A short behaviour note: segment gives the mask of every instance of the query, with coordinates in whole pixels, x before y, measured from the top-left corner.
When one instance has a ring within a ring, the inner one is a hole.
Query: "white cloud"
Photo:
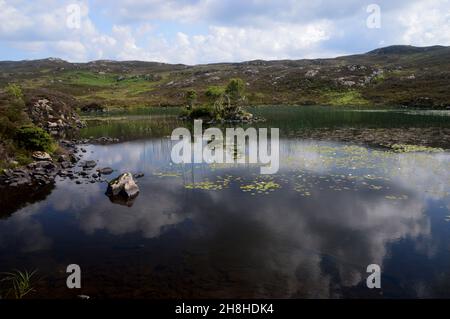
[[[206,34],[188,35],[179,31],[174,41],[170,42],[149,42],[149,51],[164,50],[166,59],[173,63],[183,63],[190,64],[220,61],[227,61],[231,62],[255,59],[274,59],[295,58],[302,54],[307,55],[311,54],[320,55],[318,51],[318,44],[322,41],[328,39],[331,33],[331,23],[327,21],[322,21],[317,23],[306,25],[279,24],[268,30],[253,28],[211,26]],[[139,54],[139,50],[135,48],[134,52]]]
[[[8,4],[4,0],[0,0],[0,39],[4,39],[14,37],[18,31],[28,27],[32,24],[28,17],[22,13],[14,7]]]
[[[448,0],[414,1],[401,1],[381,4],[382,29],[370,30],[364,26],[367,15],[365,8],[359,1],[349,0],[341,2],[275,1],[253,1],[175,0],[134,0],[114,1],[108,4],[94,0],[77,2],[81,5],[81,29],[71,29],[67,27],[67,5],[74,1],[43,0],[31,2],[0,0],[0,44],[19,57],[26,55],[35,58],[56,56],[72,61],[84,61],[97,59],[144,60],[190,64],[227,61],[231,62],[255,59],[292,59],[326,57],[371,50],[381,45],[401,44],[424,45],[450,45],[450,6]],[[90,15],[90,11],[97,12],[95,16]]]
[[[448,1],[439,1],[434,0],[430,1],[422,2],[412,4],[411,7],[398,17],[400,24],[405,27],[405,31],[403,34],[402,39],[403,43],[425,46],[429,45],[442,44],[450,45],[450,6]]]
[[[56,51],[62,53],[60,54],[66,55],[69,51],[71,55],[71,56],[77,60],[82,60],[85,58],[86,54],[86,49],[84,45],[81,42],[77,41],[57,41],[54,46]]]

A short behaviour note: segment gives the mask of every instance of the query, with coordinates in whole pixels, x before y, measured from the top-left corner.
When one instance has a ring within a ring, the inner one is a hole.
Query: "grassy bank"
[[[57,151],[57,144],[51,136],[44,130],[34,125],[30,119],[26,112],[26,103],[24,95],[20,86],[13,84],[7,86],[1,94],[0,103],[0,170],[28,164],[32,161],[32,152],[37,151],[44,151],[51,154]]]

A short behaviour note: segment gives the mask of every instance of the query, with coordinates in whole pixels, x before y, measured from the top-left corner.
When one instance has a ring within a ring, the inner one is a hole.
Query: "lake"
[[[89,126],[80,133],[83,138],[106,136],[120,138],[121,142],[107,145],[86,144],[82,160],[98,160],[97,168],[110,167],[115,170],[110,179],[123,172],[144,173],[144,177],[136,179],[141,192],[133,201],[126,203],[111,202],[105,194],[107,183],[91,183],[57,178],[56,183],[39,190],[26,190],[2,194],[0,220],[0,271],[37,269],[39,277],[32,298],[71,298],[81,294],[96,298],[437,298],[450,298],[450,146],[449,142],[450,113],[433,111],[346,109],[322,107],[280,107],[251,108],[251,112],[268,119],[258,127],[280,127],[280,170],[275,175],[259,175],[259,166],[250,164],[172,164],[169,156],[173,145],[169,135],[175,127],[192,125],[178,120],[173,109],[140,110],[87,117]],[[82,289],[69,290],[66,286],[66,266],[77,263],[82,269]],[[381,266],[381,289],[367,289],[367,267],[370,263]],[[420,143],[421,147],[405,147],[413,142]]]

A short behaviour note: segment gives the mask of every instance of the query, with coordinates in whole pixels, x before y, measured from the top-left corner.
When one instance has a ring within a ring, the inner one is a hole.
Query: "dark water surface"
[[[106,183],[76,185],[72,180],[58,180],[54,186],[31,197],[31,190],[21,195],[30,202],[14,206],[19,200],[17,195],[2,196],[2,212],[0,216],[0,271],[37,269],[40,278],[31,297],[54,298],[84,294],[96,298],[117,297],[140,298],[190,297],[358,298],[400,297],[405,298],[450,297],[450,153],[444,150],[398,153],[384,149],[337,142],[300,139],[283,134],[280,143],[281,169],[276,175],[262,176],[255,165],[172,165],[170,159],[172,141],[167,137],[180,122],[169,116],[140,114],[113,121],[97,119],[83,132],[84,136],[111,136],[124,138],[124,142],[112,145],[86,145],[85,159],[98,159],[98,167],[110,166],[116,170],[111,178],[125,171],[146,173],[144,177],[137,180],[141,192],[130,207],[113,203],[104,195]],[[324,125],[408,127],[412,126],[447,127],[450,117],[444,114],[391,112],[343,111],[334,117],[321,110],[308,116],[286,110],[271,116],[272,109],[262,110],[269,119],[263,126],[278,127],[285,132],[299,127]],[[82,289],[74,291],[66,288],[67,264],[79,264],[82,270]],[[382,270],[382,288],[371,290],[366,287],[366,266],[379,263]],[[394,120],[383,124],[386,118],[399,118],[396,126]]]

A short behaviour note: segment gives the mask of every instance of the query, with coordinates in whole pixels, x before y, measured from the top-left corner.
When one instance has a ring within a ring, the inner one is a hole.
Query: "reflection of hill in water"
[[[98,119],[88,120],[88,127],[84,129],[80,132],[82,138],[99,137],[105,136],[114,138],[118,138],[122,140],[130,140],[148,137],[161,137],[170,136],[174,128],[185,125],[174,116],[153,116],[149,117],[141,116],[129,116],[113,119]]]
[[[31,187],[27,186],[14,188],[12,187],[4,188],[0,188],[0,219],[8,217],[16,211],[30,204],[45,200],[55,187],[54,183],[49,185],[40,187]]]

